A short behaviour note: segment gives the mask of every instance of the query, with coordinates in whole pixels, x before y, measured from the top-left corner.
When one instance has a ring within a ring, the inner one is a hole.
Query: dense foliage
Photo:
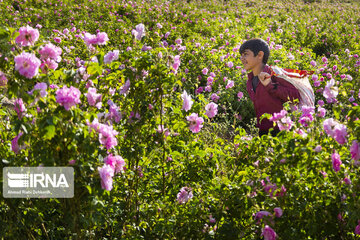
[[[0,237],[6,239],[260,239],[274,239],[275,231],[278,239],[355,239],[360,232],[360,169],[360,99],[360,5],[355,1],[297,1],[291,4],[287,1],[173,1],[45,0],[0,0],[0,84],[1,98],[6,97],[14,106],[2,104],[0,111],[0,168],[11,166],[73,166],[75,173],[75,198],[39,199],[0,198]],[[238,50],[244,40],[258,36],[267,41],[271,49],[269,65],[315,71],[310,80],[316,93],[316,108],[290,109],[271,118],[285,127],[276,138],[268,135],[258,138],[253,107],[246,91],[247,72],[242,68]]]

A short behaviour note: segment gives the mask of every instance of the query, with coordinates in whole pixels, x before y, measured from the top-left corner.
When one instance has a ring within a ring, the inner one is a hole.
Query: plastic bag
[[[300,94],[299,105],[300,109],[303,105],[308,106],[314,107],[315,105],[315,95],[312,87],[309,81],[308,76],[308,75],[313,73],[313,71],[298,70],[290,69],[285,69],[275,66],[271,66],[271,75],[274,75],[283,79],[287,81],[292,84],[295,88],[297,88]]]

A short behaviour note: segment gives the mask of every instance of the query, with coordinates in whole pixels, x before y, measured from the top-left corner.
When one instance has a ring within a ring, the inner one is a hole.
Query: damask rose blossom
[[[290,131],[290,130],[294,125],[294,124],[290,117],[284,117],[279,120],[277,121],[276,122],[278,126],[280,131]]]
[[[25,26],[27,27],[21,27],[19,30],[19,36],[16,37],[15,41],[18,45],[23,46],[33,46],[36,41],[38,40],[39,36],[39,31],[29,26]]]
[[[18,143],[19,139],[23,134],[23,132],[20,132],[11,142],[11,150],[16,154],[20,153],[18,152],[23,148],[21,147],[20,147]]]
[[[334,137],[335,139],[339,144],[343,144],[347,142],[347,140],[346,138],[348,134],[347,133],[347,127],[345,125],[341,124],[337,124],[334,129]]]
[[[32,95],[34,91],[39,90],[40,90],[39,93],[40,91],[40,96],[43,97],[47,96],[47,84],[44,82],[40,82],[39,84],[38,82],[30,92],[27,92],[31,95]]]
[[[106,190],[111,191],[113,187],[112,185],[113,183],[114,169],[109,165],[106,164],[102,166],[104,167],[98,167],[98,171],[101,179],[101,187]]]
[[[131,32],[133,36],[134,35],[136,39],[140,41],[142,38],[143,37],[145,36],[145,25],[143,24],[138,24],[137,26],[136,24],[135,30],[134,28]]]
[[[176,74],[178,70],[181,63],[179,54],[178,56],[177,54],[174,58],[174,62],[172,66],[175,71]]]
[[[122,118],[122,113],[121,115],[120,109],[112,100],[108,100],[109,108],[109,112],[108,116],[109,118],[117,123],[119,123]]]
[[[328,119],[327,119],[323,122],[323,126],[326,133],[335,139],[339,144],[343,144],[347,142],[347,138],[346,138],[348,134],[347,132],[347,128],[346,126],[335,121],[334,119],[330,118]]]
[[[179,193],[177,195],[177,201],[181,204],[183,204],[187,202],[193,197],[193,192],[192,194],[191,188],[186,187],[182,187],[184,188],[181,188]]]
[[[210,118],[212,118],[217,115],[218,111],[218,105],[216,103],[210,102],[212,103],[207,104],[205,108],[206,112],[205,114]]]
[[[18,99],[16,99],[14,103],[14,110],[15,110],[17,114],[19,119],[21,120],[25,113],[26,109],[26,108],[24,104],[22,99],[20,98]]]
[[[309,123],[311,123],[313,121],[314,107],[308,106],[302,106],[302,114],[300,118],[299,119],[299,123],[306,127],[308,127]]]
[[[319,106],[317,112],[318,110],[317,116],[321,118],[325,117],[326,113],[326,109],[321,107],[322,106]]]
[[[89,103],[91,106],[95,106],[99,109],[100,109],[102,104],[101,99],[102,99],[102,95],[97,93],[95,88],[90,87],[88,90],[87,95],[86,94],[87,98],[87,99]]]
[[[277,217],[281,217],[283,214],[283,210],[281,208],[277,207],[275,209],[274,207],[275,216]]]
[[[193,101],[190,95],[189,96],[185,90],[184,90],[182,94],[181,95],[181,96],[183,100],[183,104],[182,109],[186,111],[186,112],[190,110],[192,106],[193,102]]]
[[[98,32],[97,35],[93,35],[89,33],[85,33],[83,39],[87,46],[94,45],[106,45],[106,44],[109,39],[107,33],[103,32]]]
[[[96,36],[97,42],[97,44],[100,45],[106,45],[106,44],[109,39],[107,33],[103,32],[99,32],[98,34],[97,32],[97,38]]]
[[[275,229],[273,229],[267,225],[266,225],[264,229],[262,231],[261,236],[264,236],[264,240],[275,240],[277,236],[275,231],[273,230]]]
[[[329,119],[324,120],[323,125],[325,131],[328,135],[333,136],[334,134],[334,128],[337,124],[337,122],[332,118],[327,118]]]
[[[114,147],[118,144],[116,136],[118,133],[118,132],[114,130],[112,125],[99,124],[98,130],[99,134],[99,142],[106,147],[107,151],[108,150]]]
[[[50,43],[44,46],[43,45],[39,51],[41,61],[42,60],[47,59],[51,59],[57,62],[60,62],[61,60],[62,49],[61,48],[54,45]]]
[[[113,61],[118,60],[119,56],[119,50],[113,50],[115,51],[111,51],[107,53],[104,57],[104,63],[107,64],[111,63]]]
[[[130,88],[130,80],[127,80],[124,84],[120,89],[120,94],[123,94],[124,95],[128,93]]]
[[[206,69],[205,67],[202,71],[203,74],[206,75],[207,75],[208,71],[207,67]]]
[[[360,220],[358,220],[358,224],[355,229],[354,233],[357,235],[360,235]]]
[[[259,220],[257,222],[257,224],[260,224],[260,220],[264,218],[264,216],[267,217],[271,218],[271,216],[272,216],[270,212],[266,211],[260,211],[256,213],[255,216],[255,220]]]
[[[215,102],[216,102],[221,98],[215,93],[213,93],[210,98]]]
[[[73,106],[74,106],[77,104],[81,103],[80,98],[81,94],[80,90],[72,86],[69,89],[66,85],[62,88],[57,90],[56,93],[56,102],[60,104],[62,107],[63,105],[65,109],[68,110]]]
[[[278,113],[274,113],[272,117],[271,116],[269,120],[275,122],[284,117],[286,117],[284,116],[288,113],[286,112],[288,111],[282,110]]]
[[[97,44],[97,40],[96,35],[93,35],[89,33],[85,33],[83,39],[86,44],[86,45],[90,46],[88,45],[93,45]]]
[[[351,158],[356,161],[360,160],[360,145],[358,141],[357,140],[353,140],[352,144],[350,148]]]
[[[121,156],[117,155],[113,156],[112,154],[109,154],[104,160],[105,163],[114,169],[114,172],[115,174],[123,171],[126,164],[124,160]]]
[[[335,101],[338,94],[338,87],[335,86],[335,81],[336,80],[332,79],[328,82],[327,83],[323,92],[323,96],[326,98],[327,102],[331,103]]]
[[[58,66],[58,63],[55,61],[49,58],[48,58],[44,60],[43,60],[41,65],[40,67],[43,73],[47,73],[49,69],[56,70]]]
[[[59,37],[55,37],[53,40],[57,43],[61,43],[61,38]]]
[[[340,171],[342,162],[341,163],[340,156],[338,153],[334,152],[331,157],[332,159],[332,163],[334,171],[336,172]]]
[[[189,125],[190,131],[192,131],[194,133],[198,133],[201,129],[204,126],[202,125],[204,121],[202,117],[198,117],[198,114],[196,113],[192,113],[191,115],[186,117],[186,118],[190,123],[190,127]]]
[[[14,58],[15,64],[15,70],[19,71],[19,73],[29,79],[31,79],[37,75],[41,64],[41,61],[33,54],[22,52],[22,53]]]
[[[229,79],[226,86],[226,90],[227,89],[234,87],[234,81],[230,80]]]
[[[0,73],[0,87],[8,85],[7,84],[8,80],[5,75],[1,70]]]

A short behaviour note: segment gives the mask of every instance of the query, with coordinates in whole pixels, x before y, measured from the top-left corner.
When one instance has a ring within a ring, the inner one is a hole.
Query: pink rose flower
[[[26,108],[24,104],[22,99],[20,98],[18,99],[16,99],[14,103],[14,108],[17,114],[19,119],[21,120],[24,115],[24,114],[26,110]]]
[[[208,71],[207,67],[206,69],[205,67],[202,71],[203,74],[206,75],[207,75]]]
[[[263,230],[262,229],[262,234],[260,235],[264,236],[264,240],[275,240],[277,236],[276,232],[270,227],[267,224]]]
[[[50,43],[44,46],[43,45],[39,51],[40,57],[41,60],[48,59],[48,58],[53,60],[60,63],[61,59],[60,55],[62,54],[62,50],[61,48],[54,45]]]
[[[327,83],[323,92],[323,96],[327,99],[328,102],[334,102],[338,94],[338,87],[335,86],[335,81],[336,80],[332,79],[328,82]]]
[[[347,142],[347,138],[346,140],[347,134],[347,127],[345,125],[341,124],[337,124],[334,129],[334,136],[335,140],[340,144],[343,144]]]
[[[29,26],[25,26],[27,27],[21,27],[19,30],[19,35],[20,36],[16,37],[15,42],[21,46],[32,46],[38,40],[39,36],[39,31]]]
[[[280,131],[289,131],[294,125],[294,124],[290,117],[284,117],[280,119],[280,120],[276,122],[278,126]]]
[[[97,39],[96,35],[93,35],[89,33],[85,33],[83,39],[85,41],[86,45],[93,45],[97,44]]]
[[[113,51],[109,51],[104,57],[104,63],[107,64],[111,63],[113,61],[117,60],[119,57],[119,50],[115,50]]]
[[[93,35],[89,33],[85,33],[83,39],[85,42],[87,46],[94,45],[105,45],[109,39],[107,33],[103,32],[98,32],[97,35]]]
[[[97,32],[96,40],[97,40],[96,44],[101,45],[106,45],[106,44],[109,39],[107,33],[103,32],[99,32],[98,34]]]
[[[192,113],[191,115],[186,117],[186,118],[190,123],[190,128],[189,126],[191,132],[195,133],[199,132],[203,126],[202,124],[204,121],[202,117],[198,117],[198,114],[196,113]]]
[[[130,88],[130,80],[127,80],[124,84],[120,89],[120,94],[127,94]]]
[[[283,214],[283,210],[281,208],[277,207],[275,209],[274,207],[275,216],[277,217],[281,217]]]
[[[15,64],[15,70],[19,71],[19,73],[29,79],[31,79],[37,75],[41,64],[41,61],[33,54],[22,52],[22,53],[14,58]]]
[[[181,204],[183,204],[187,202],[193,197],[193,192],[192,194],[191,188],[186,187],[182,187],[184,188],[181,188],[179,193],[177,195],[177,201]]]
[[[88,90],[87,95],[86,94],[88,102],[91,106],[95,106],[95,104],[98,109],[102,108],[101,107],[101,104],[102,94],[97,94],[96,89],[97,88],[92,88],[91,86]]]
[[[115,174],[123,171],[126,164],[124,160],[121,156],[118,155],[114,156],[111,154],[109,154],[104,160],[105,163],[114,169],[114,172]]]
[[[360,145],[358,141],[357,140],[353,140],[352,144],[350,148],[351,158],[355,160],[356,161],[360,160]]]
[[[175,72],[176,73],[180,65],[181,61],[180,60],[180,56],[178,55],[177,54],[174,58],[174,62],[172,67],[174,68]]]
[[[49,69],[56,70],[58,66],[58,65],[55,61],[49,58],[48,58],[44,60],[43,61],[40,67],[43,73],[47,73]]]
[[[64,106],[65,109],[68,110],[73,106],[82,102],[80,100],[81,93],[78,89],[72,86],[69,89],[66,85],[62,88],[57,90],[56,93],[56,102],[63,106]]]
[[[19,139],[23,134],[23,132],[20,132],[11,142],[11,150],[16,154],[20,153],[18,152],[23,148],[21,147],[20,147],[18,143]]]
[[[221,98],[215,93],[213,93],[210,98],[215,102],[216,102]]]
[[[217,115],[218,111],[218,105],[216,103],[210,102],[212,103],[207,104],[205,108],[206,112],[205,114],[210,118],[212,118]]]
[[[143,37],[145,36],[145,28],[144,24],[139,24],[137,25],[136,25],[135,29],[133,29],[131,33],[133,34],[131,35],[134,35],[136,39],[140,41],[142,38]]]
[[[229,79],[226,86],[226,90],[227,89],[234,87],[234,81],[230,80]]]
[[[187,94],[188,93],[184,90],[181,96],[183,100],[183,104],[182,109],[186,111],[186,112],[190,110],[192,106],[193,102],[191,96]]]
[[[5,75],[1,70],[0,73],[0,87],[8,85],[7,84],[8,80]]]
[[[113,183],[114,169],[110,166],[106,164],[102,166],[104,167],[98,167],[98,171],[101,179],[101,187],[106,190],[111,191],[113,187],[112,185]]]
[[[360,220],[358,220],[358,224],[355,229],[354,233],[357,235],[360,235]]]
[[[331,157],[332,159],[332,163],[334,171],[336,172],[340,171],[342,162],[341,163],[340,156],[338,153],[334,152]]]
[[[324,120],[323,125],[325,131],[328,135],[333,136],[334,134],[334,128],[337,124],[337,122],[332,118],[327,118],[329,119]]]
[[[106,147],[107,151],[108,150],[116,146],[118,142],[117,141],[116,136],[118,133],[118,132],[114,130],[112,125],[99,124],[98,126],[99,138],[99,142]]]
[[[61,38],[59,37],[55,37],[53,40],[57,43],[61,43]]]
[[[260,211],[256,213],[255,216],[255,220],[258,220],[257,224],[259,224],[261,219],[265,216],[267,217],[271,217],[271,213],[267,211]]]
[[[109,115],[108,115],[110,119],[114,120],[117,123],[119,123],[122,118],[122,113],[121,115],[120,109],[117,105],[110,100],[108,100],[109,108]]]
[[[27,92],[31,95],[32,95],[34,91],[39,90],[40,90],[40,96],[43,97],[47,96],[47,84],[44,82],[40,82],[39,84],[38,82],[30,92]]]

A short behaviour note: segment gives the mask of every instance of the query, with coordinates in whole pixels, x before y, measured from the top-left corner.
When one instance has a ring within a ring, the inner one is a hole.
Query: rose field
[[[356,0],[302,0],[296,1],[274,0],[149,1],[99,0],[0,0],[0,167],[70,167],[74,169],[74,196],[70,198],[8,198],[0,195],[0,239],[309,239],[360,239],[360,2]],[[270,134],[259,137],[254,108],[246,89],[247,72],[241,63],[239,49],[242,43],[250,38],[263,38],[270,47],[269,65],[310,71],[309,80],[315,93],[315,107],[285,105],[283,112],[263,115],[278,125],[281,131],[275,138]],[[2,194],[5,176],[1,170],[0,177]]]

